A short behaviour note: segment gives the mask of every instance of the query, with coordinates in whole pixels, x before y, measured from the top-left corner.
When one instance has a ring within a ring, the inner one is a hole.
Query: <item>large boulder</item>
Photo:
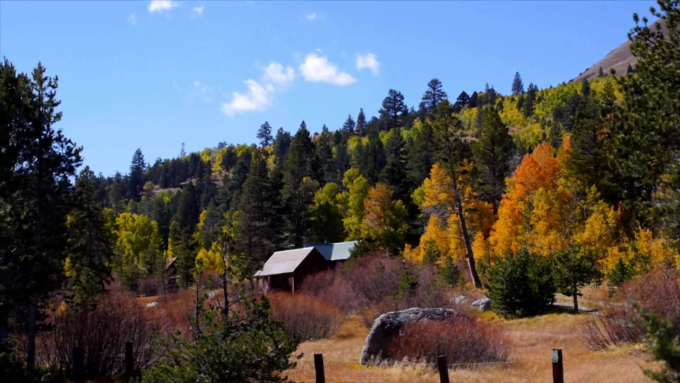
[[[412,308],[404,310],[391,312],[383,314],[376,319],[366,339],[360,360],[361,365],[365,365],[373,361],[378,361],[385,358],[384,353],[391,341],[394,335],[399,334],[403,329],[406,324],[426,320],[443,320],[458,316],[464,316],[464,315],[452,309],[438,308]]]
[[[492,300],[489,298],[485,296],[485,297],[475,301],[472,303],[472,307],[479,309],[481,311],[487,311],[491,310],[492,306]]]

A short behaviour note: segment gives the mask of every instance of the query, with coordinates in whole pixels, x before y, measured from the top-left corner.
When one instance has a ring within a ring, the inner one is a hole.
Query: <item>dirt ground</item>
[[[585,315],[552,314],[535,318],[515,320],[499,320],[490,315],[486,319],[494,321],[506,328],[513,344],[510,363],[481,365],[471,369],[450,369],[451,382],[552,382],[551,349],[558,348],[563,350],[565,382],[614,382],[619,383],[647,381],[640,367],[654,367],[647,360],[647,356],[639,345],[602,351],[590,351],[581,341],[579,335],[581,323],[589,318]],[[324,358],[326,382],[439,382],[438,373],[427,365],[406,363],[391,366],[363,367],[358,362],[368,331],[358,317],[349,317],[333,339],[305,342],[298,348],[304,355],[294,370],[287,371],[288,377],[297,382],[315,382],[313,354],[322,353]]]

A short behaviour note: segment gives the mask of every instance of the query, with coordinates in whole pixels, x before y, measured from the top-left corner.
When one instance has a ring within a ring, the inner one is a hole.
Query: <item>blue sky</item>
[[[627,31],[633,26],[632,13],[646,14],[653,1],[591,2],[244,2],[151,0],[143,1],[0,1],[0,55],[8,58],[19,70],[29,72],[40,60],[51,75],[58,75],[64,120],[57,125],[84,149],[85,164],[108,176],[117,170],[126,173],[134,150],[140,147],[148,161],[177,156],[184,141],[188,152],[214,146],[219,142],[252,143],[259,126],[265,121],[295,133],[303,118],[311,131],[319,131],[324,123],[336,130],[350,113],[355,117],[362,106],[369,117],[376,114],[389,87],[402,91],[409,106],[418,104],[427,83],[433,77],[439,78],[452,99],[460,93],[483,89],[486,82],[502,93],[508,93],[515,72],[520,71],[526,86],[531,81],[543,88],[571,79],[625,41]]]

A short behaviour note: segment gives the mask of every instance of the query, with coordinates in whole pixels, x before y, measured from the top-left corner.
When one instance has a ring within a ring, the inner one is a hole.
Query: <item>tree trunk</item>
[[[460,194],[457,187],[457,183],[454,177],[453,184],[456,197],[456,208],[459,218],[461,230],[462,231],[467,253],[467,260],[471,278],[475,288],[480,289],[482,288],[481,281],[477,272],[470,236],[468,231],[465,218]]]
[[[27,359],[26,363],[28,368],[32,368],[35,364],[35,347],[36,325],[36,308],[34,304],[29,307],[28,320],[28,338]]]
[[[577,314],[579,313],[578,302],[578,292],[576,284],[574,284],[573,289],[573,293],[574,313]]]

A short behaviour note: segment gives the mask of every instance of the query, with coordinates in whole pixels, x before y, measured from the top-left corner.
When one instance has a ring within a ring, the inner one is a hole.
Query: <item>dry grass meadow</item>
[[[563,349],[565,376],[565,382],[614,382],[619,383],[647,381],[640,367],[652,367],[640,346],[632,346],[601,351],[590,351],[579,338],[581,322],[588,319],[587,315],[553,314],[529,319],[501,320],[485,313],[485,319],[494,321],[505,328],[512,341],[511,360],[509,364],[480,365],[472,368],[450,370],[451,382],[552,382],[550,355],[553,348]],[[347,318],[335,337],[331,339],[304,342],[298,350],[305,354],[294,370],[287,371],[288,378],[297,382],[315,382],[313,354],[322,353],[324,358],[326,382],[439,382],[438,373],[427,365],[416,363],[401,363],[397,365],[364,367],[358,361],[368,331],[359,317],[353,316]]]

